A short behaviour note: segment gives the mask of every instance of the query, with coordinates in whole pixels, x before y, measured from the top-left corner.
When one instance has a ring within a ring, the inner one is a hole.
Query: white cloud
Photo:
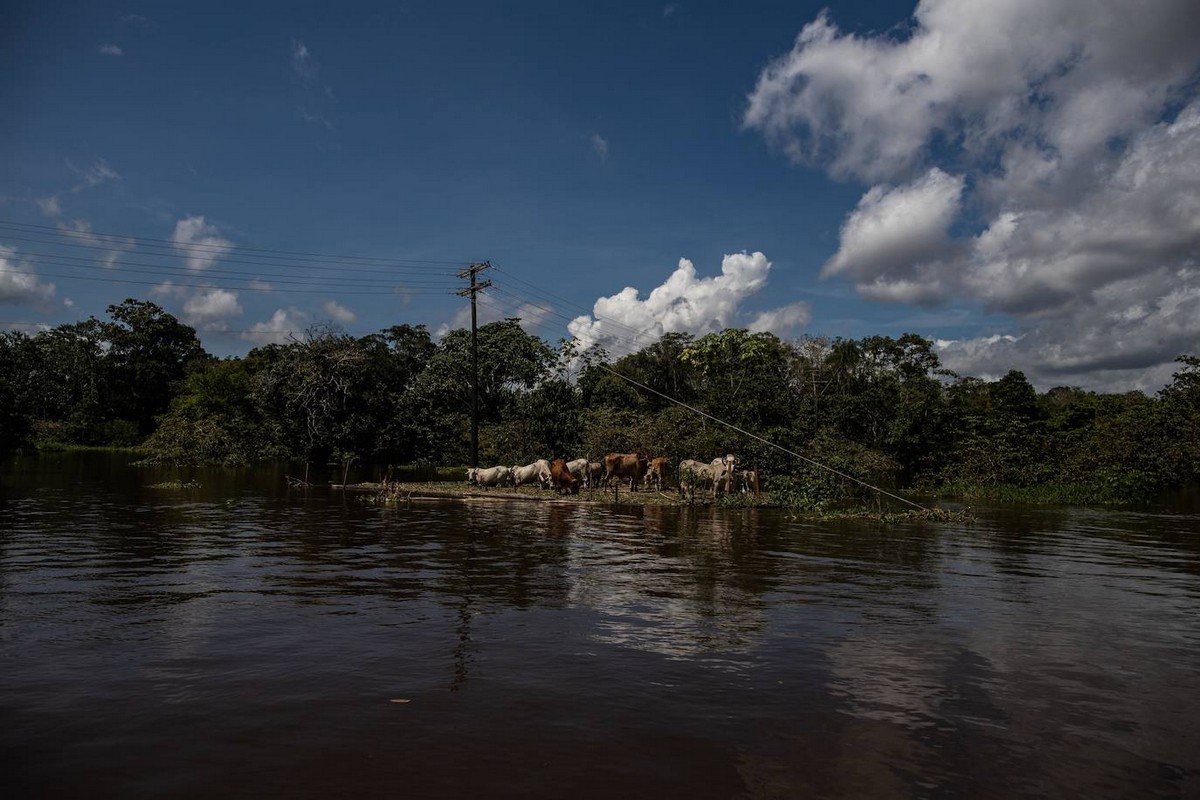
[[[187,267],[195,271],[205,270],[234,248],[234,243],[223,237],[216,226],[206,222],[204,216],[188,216],[178,221],[171,237],[176,249],[184,256]]]
[[[159,299],[171,298],[183,301],[181,319],[189,325],[204,326],[208,331],[229,329],[226,322],[243,314],[243,309],[239,302],[237,292],[212,286],[179,285],[166,280],[150,289],[150,296]]]
[[[911,304],[960,300],[1011,315],[1016,321],[1007,338],[987,337],[946,346],[945,356],[962,371],[991,370],[999,353],[1013,366],[1045,380],[1142,384],[1182,352],[1194,352],[1200,336],[1200,105],[1195,78],[1200,68],[1200,19],[1191,0],[1160,0],[1138,8],[1089,0],[981,0],[973,3],[921,0],[909,32],[862,36],[840,32],[827,12],[803,28],[792,50],[762,71],[743,120],[796,161],[822,167],[834,177],[873,184],[843,224],[838,252],[825,264],[824,274],[853,279],[862,296]]]
[[[203,325],[210,330],[226,328],[225,321],[240,316],[244,313],[236,292],[218,288],[202,289],[188,298],[183,307],[183,320],[193,326]]]
[[[269,292],[273,291],[273,287],[271,283],[263,280],[256,279],[249,281],[248,286],[251,290],[265,292]]]
[[[789,338],[797,333],[811,321],[811,308],[809,304],[804,302],[799,302],[758,313],[747,326],[751,332],[770,332],[782,338]]]
[[[1197,56],[1194,44],[1200,36],[1200,19],[1191,0],[1160,0],[1134,14],[1122,3],[1097,4],[1094,0],[981,0],[969,4],[955,0],[921,0],[914,13],[914,27],[910,36],[843,34],[825,12],[801,31],[792,50],[762,72],[744,117],[746,126],[760,130],[795,159],[826,164],[834,174],[874,181],[891,179],[927,157],[934,133],[949,133],[969,155],[979,154],[1014,137],[1042,140],[1063,157],[1076,160],[1105,147],[1110,138],[1133,132],[1194,74]]]
[[[719,276],[699,277],[692,262],[681,258],[675,271],[643,300],[635,288],[627,287],[615,295],[600,298],[594,303],[592,315],[577,317],[568,324],[568,331],[585,347],[600,343],[616,355],[622,355],[652,344],[667,332],[684,332],[700,334],[740,325],[743,303],[765,286],[771,265],[764,253],[743,253],[724,256]],[[750,322],[758,330],[773,329],[772,324],[791,329],[803,324],[804,304],[793,304],[782,309],[761,312]]]
[[[107,43],[99,46],[98,51],[101,55],[114,56],[120,56],[124,55],[122,48],[115,44]]]
[[[292,339],[298,339],[311,322],[310,316],[293,307],[276,310],[269,320],[252,325],[250,329],[242,334],[241,338],[259,345],[276,344],[282,344]]]
[[[594,152],[602,163],[606,161],[609,149],[609,144],[607,140],[597,133],[593,133],[590,139],[591,145]]]
[[[340,323],[347,324],[355,322],[358,318],[356,313],[332,300],[323,303],[322,308],[324,312],[331,319]]]
[[[0,245],[0,303],[22,306],[29,305],[35,306],[47,303],[53,298],[56,288],[54,284],[40,281],[29,265],[18,261],[16,249]]]
[[[948,276],[942,264],[954,248],[947,232],[958,212],[964,181],[935,167],[920,179],[906,186],[892,188],[877,186],[870,189],[843,223],[839,251],[823,266],[822,275],[843,275],[857,279],[860,292],[882,299],[925,301],[940,299]]]

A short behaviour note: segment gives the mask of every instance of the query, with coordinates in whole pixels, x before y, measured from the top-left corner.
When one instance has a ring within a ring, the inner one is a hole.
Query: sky
[[[484,260],[479,321],[513,317],[551,343],[569,336],[621,356],[676,330],[698,335],[733,326],[790,338],[920,334],[934,341],[945,367],[989,380],[1020,368],[1040,390],[1067,384],[1100,391],[1157,390],[1169,380],[1179,354],[1200,354],[1200,13],[1193,0],[946,0],[814,3],[110,3],[95,0],[9,7],[0,45],[0,329],[38,330],[95,316],[127,298],[152,300],[195,328],[210,353],[234,356],[330,322],[359,337],[398,324],[424,324],[436,335],[470,323],[460,270]]]

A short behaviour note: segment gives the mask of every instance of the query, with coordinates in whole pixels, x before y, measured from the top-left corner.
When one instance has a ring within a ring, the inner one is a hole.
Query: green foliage
[[[63,325],[48,331],[39,332],[32,340],[26,387],[26,401],[39,424],[39,441],[49,432],[58,441],[77,444],[100,444],[98,427],[109,415],[108,402],[113,396],[110,362],[107,356],[102,324],[93,318],[83,322]]]
[[[194,330],[152,302],[129,299],[118,305],[110,305],[107,311],[113,322],[101,324],[100,330],[108,345],[104,358],[107,365],[110,417],[133,421],[140,433],[147,434],[153,430],[155,417],[164,412],[189,369],[196,368],[210,358],[201,346]]]
[[[870,490],[813,462],[877,486],[938,487],[972,496],[1081,501],[1137,501],[1200,478],[1200,358],[1185,354],[1171,382],[1153,398],[1140,393],[1100,394],[1061,386],[1041,394],[1015,369],[994,381],[957,377],[942,368],[932,342],[914,334],[846,339],[807,337],[788,343],[768,334],[732,328],[698,337],[674,333],[611,364],[602,348],[581,349],[572,341],[553,348],[509,318],[479,328],[481,455],[484,462],[510,464],[555,457],[598,459],[608,452],[641,452],[678,462],[736,453],[742,468],[758,468],[772,497],[791,507],[813,510],[871,496]],[[461,464],[468,462],[472,400],[470,333],[455,329],[435,343],[422,326],[400,325],[357,339],[334,327],[313,328],[300,340],[258,348],[243,358],[214,360],[202,350],[193,330],[152,303],[132,299],[108,309],[111,322],[91,319],[30,335],[0,333],[0,451],[53,441],[76,445],[146,444],[153,460],[242,464],[273,457],[301,457],[314,462]],[[715,421],[713,416],[755,435],[749,436]],[[676,400],[712,415],[697,415]]]
[[[255,399],[254,383],[246,360],[228,359],[211,363],[188,376],[181,393],[172,402],[170,410],[160,418],[159,426],[146,443],[152,460],[176,463],[219,463],[227,465],[247,464],[266,457],[286,457],[290,451],[271,440],[273,429]]]
[[[30,379],[33,373],[33,354],[29,336],[16,332],[0,333],[0,455],[30,447],[33,439],[34,423],[32,412]]]

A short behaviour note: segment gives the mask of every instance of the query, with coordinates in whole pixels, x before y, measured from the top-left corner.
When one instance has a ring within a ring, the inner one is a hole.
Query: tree
[[[304,340],[256,349],[249,355],[255,359],[255,398],[270,413],[288,450],[310,462],[326,463],[336,451],[352,452],[363,422],[352,411],[365,357],[362,343],[333,326],[315,326],[306,331]]]
[[[438,344],[425,369],[416,380],[412,390],[412,405],[417,426],[423,439],[418,446],[423,457],[428,459],[464,463],[469,459],[469,441],[471,402],[470,332],[459,329],[447,333]],[[504,421],[506,412],[511,412],[514,398],[550,378],[555,356],[553,349],[539,338],[525,332],[516,318],[482,325],[478,330],[479,360],[479,412],[481,423],[495,425]]]
[[[172,399],[168,412],[160,417],[159,425],[145,443],[152,459],[175,463],[220,463],[228,465],[240,465],[271,457],[285,457],[290,454],[272,435],[272,428],[254,398],[254,382],[246,360],[232,358],[210,363],[186,376],[181,393]]]
[[[167,410],[171,397],[177,392],[186,373],[212,358],[203,349],[194,330],[152,302],[128,299],[121,304],[108,306],[107,312],[113,321],[101,324],[100,330],[109,347],[105,356],[110,382],[109,417],[132,421],[140,434],[149,434],[153,428],[155,417]]]
[[[1196,411],[1200,411],[1200,357],[1184,354],[1174,360],[1184,366],[1173,374],[1171,383],[1164,387],[1159,393],[1160,398],[1171,405]]]
[[[113,393],[111,363],[106,354],[106,345],[102,323],[93,318],[82,322],[62,325],[48,331],[39,332],[31,341],[33,353],[29,363],[28,406],[37,421],[40,438],[79,444],[99,444],[101,425],[110,418],[110,399]]]
[[[0,336],[0,454],[28,447],[33,441],[33,421],[30,403],[32,392],[30,378],[33,372],[33,348],[31,339],[21,332],[2,332]]]
[[[751,333],[744,329],[726,329],[718,333],[710,333],[690,343],[681,352],[680,359],[695,369],[699,377],[699,401],[705,410],[718,418],[749,429],[760,429],[766,426],[785,423],[792,407],[788,386],[790,354],[787,347],[773,334],[766,332]]]
[[[668,332],[658,341],[639,351],[621,358],[613,366],[614,371],[626,376],[649,388],[650,391],[635,388],[627,382],[608,374],[605,378],[618,381],[633,391],[628,395],[639,407],[657,412],[671,405],[669,398],[693,404],[699,400],[699,373],[688,352],[693,345],[693,337],[686,333]],[[610,386],[606,390],[611,398],[607,403],[622,402],[621,392]]]
[[[402,463],[414,461],[421,455],[419,444],[421,436],[415,425],[417,414],[414,391],[418,378],[432,359],[436,349],[425,326],[397,325],[359,340],[365,355],[358,380],[353,412],[357,422],[353,435],[355,440],[354,451],[368,457]]]

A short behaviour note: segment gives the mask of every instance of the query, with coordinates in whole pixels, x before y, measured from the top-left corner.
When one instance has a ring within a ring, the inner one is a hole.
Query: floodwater
[[[330,490],[288,490],[281,471],[184,473],[132,468],[121,455],[48,455],[4,464],[0,480],[0,797],[573,797],[803,798],[808,797],[1200,797],[1200,516],[1162,511],[984,509],[972,525],[805,522],[776,511],[449,501],[380,508]],[[156,489],[150,484],[179,477],[200,482],[198,489]]]

